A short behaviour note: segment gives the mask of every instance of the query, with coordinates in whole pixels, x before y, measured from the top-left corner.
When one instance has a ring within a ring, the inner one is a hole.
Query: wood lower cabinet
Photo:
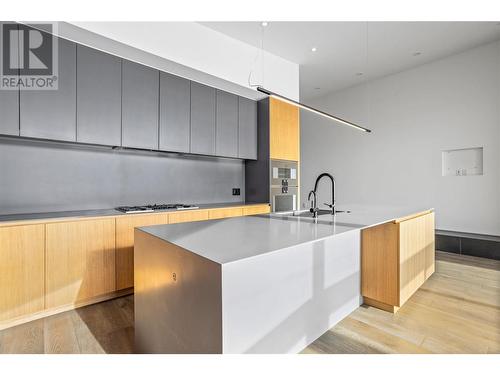
[[[209,219],[219,219],[233,217],[243,216],[243,208],[241,207],[238,207],[234,208],[221,208],[210,210],[209,211]]]
[[[253,206],[243,207],[243,215],[248,215],[265,214],[270,212],[270,206],[266,204],[267,205],[257,205]]]
[[[76,307],[91,304],[131,292],[134,285],[134,228],[144,226],[188,222],[264,213],[269,213],[269,204],[190,210],[174,212],[73,219],[63,219],[57,222],[50,221],[33,224],[13,223],[9,226],[0,226],[0,329],[5,328]]]
[[[258,214],[270,213],[270,206],[267,204],[257,204],[255,205],[217,208],[202,210],[197,210],[169,213],[169,219],[168,223],[171,224],[187,222],[218,219],[242,216]]]
[[[80,302],[115,291],[115,218],[46,224],[46,308],[52,308]]]
[[[434,273],[435,267],[435,253],[434,212],[408,220],[403,221],[399,223],[400,259],[399,258],[400,274],[400,306],[404,304],[423,283]]]
[[[44,310],[44,259],[45,237],[44,224],[40,225],[28,225],[0,228],[0,322],[18,318]]]
[[[187,210],[189,211],[175,212],[169,214],[169,219],[168,223],[171,224],[187,222],[209,220],[208,210]]]
[[[129,216],[116,218],[116,257],[115,262],[116,266],[116,289],[119,290],[129,288],[134,286],[134,228],[144,226],[164,224],[168,224],[168,214],[155,214],[153,215]]]
[[[424,213],[362,230],[362,250],[361,255],[362,277],[362,294],[366,304],[392,312],[396,312],[431,275],[435,269],[434,212],[425,212]]]

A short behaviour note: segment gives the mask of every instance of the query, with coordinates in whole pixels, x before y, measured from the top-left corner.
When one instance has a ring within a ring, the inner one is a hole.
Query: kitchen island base
[[[359,306],[361,302],[360,287],[360,230],[352,230],[340,234],[229,262],[213,261],[137,228],[135,234],[135,351],[142,353],[298,353]]]

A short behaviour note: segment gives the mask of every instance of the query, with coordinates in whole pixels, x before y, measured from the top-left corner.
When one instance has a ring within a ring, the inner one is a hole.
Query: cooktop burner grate
[[[135,206],[120,206],[115,209],[119,211],[125,213],[151,212],[155,211],[164,210],[175,210],[192,209],[196,209],[200,207],[194,205],[188,204],[149,204],[151,205]]]

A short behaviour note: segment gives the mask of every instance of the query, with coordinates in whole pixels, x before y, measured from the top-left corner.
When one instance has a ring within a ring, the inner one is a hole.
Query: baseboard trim
[[[365,305],[371,306],[379,309],[393,313],[396,313],[399,309],[399,307],[391,305],[378,301],[372,299],[367,297],[363,297],[363,301]]]
[[[98,296],[96,297],[75,303],[56,307],[30,314],[0,322],[0,331],[9,328],[43,318],[82,307],[98,303],[132,294],[135,292],[133,287]]]

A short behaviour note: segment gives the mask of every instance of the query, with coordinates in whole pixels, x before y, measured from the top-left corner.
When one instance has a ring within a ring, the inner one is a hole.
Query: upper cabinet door
[[[239,141],[238,154],[238,158],[249,159],[257,159],[257,102],[243,97],[239,97],[239,133],[238,137]]]
[[[21,136],[68,141],[76,141],[76,44],[67,40],[54,37],[57,41],[58,45],[58,88],[54,90],[35,91],[29,90],[21,90],[20,95],[20,132]]]
[[[216,101],[216,89],[198,83],[192,82],[191,85],[191,143],[190,152],[196,154],[215,155],[215,141]]]
[[[216,156],[233,157],[238,157],[238,96],[223,91],[217,90],[216,111]]]
[[[298,161],[299,159],[300,138],[299,119],[299,110],[297,106],[285,102],[274,98],[270,98],[270,158],[274,159]]]
[[[160,150],[190,153],[190,107],[191,83],[190,81],[164,72],[160,72],[160,139],[159,146]]]
[[[19,136],[19,94],[18,89],[10,90],[0,89],[0,134],[7,135],[15,135]],[[18,58],[18,40],[15,39],[11,49],[14,54],[12,57],[17,66]],[[3,30],[0,33],[3,38],[4,25],[10,25],[10,22],[0,22],[0,26]]]
[[[78,45],[77,50],[77,142],[107,145],[121,145],[121,59],[117,57],[86,47]]]
[[[158,116],[159,94],[159,71],[127,60],[123,60],[122,73],[122,146],[127,147],[146,149],[158,149]]]

